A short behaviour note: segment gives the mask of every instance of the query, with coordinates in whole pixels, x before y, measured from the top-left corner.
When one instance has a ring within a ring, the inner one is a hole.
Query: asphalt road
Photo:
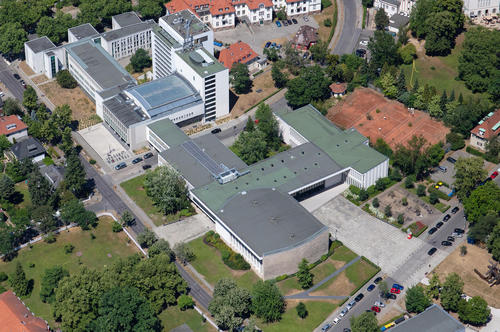
[[[361,2],[360,0],[339,0],[343,2],[344,10],[344,18],[343,22],[338,22],[343,24],[342,29],[341,35],[333,51],[334,54],[342,55],[345,54],[351,54],[354,50],[357,44],[361,31],[361,30],[358,26],[358,20],[360,20],[358,13],[360,12]]]
[[[13,77],[14,71],[11,70],[3,58],[4,57],[0,57],[0,81],[2,82],[15,98],[22,102],[23,98],[24,89],[20,82]]]
[[[175,263],[182,277],[187,281],[190,288],[190,295],[194,297],[200,306],[201,305],[206,310],[208,310],[208,306],[212,298],[198,283],[190,274],[186,272],[183,266],[180,263],[176,262]]]
[[[226,146],[228,146],[232,145],[237,138],[239,134],[243,131],[246,125],[246,121],[241,121],[243,122],[239,122],[233,126],[228,128],[222,129],[220,133],[215,134],[216,137]],[[210,133],[209,133],[205,135],[215,135]]]

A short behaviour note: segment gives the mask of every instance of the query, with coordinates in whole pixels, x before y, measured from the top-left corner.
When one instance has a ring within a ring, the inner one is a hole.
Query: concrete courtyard
[[[201,236],[211,230],[215,230],[215,224],[201,211],[197,210],[197,214],[177,222],[153,228],[158,237],[168,241],[171,247],[180,242],[188,242]]]

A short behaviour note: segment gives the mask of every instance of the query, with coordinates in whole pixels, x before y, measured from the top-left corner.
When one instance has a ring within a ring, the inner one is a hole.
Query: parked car
[[[437,250],[438,249],[434,247],[430,249],[427,254],[430,256],[432,256]]]
[[[432,227],[428,232],[428,234],[432,235],[433,234],[437,231],[437,228],[436,227]]]
[[[435,227],[438,229],[442,227],[444,225],[443,222],[438,222]]]
[[[343,332],[351,332],[351,329],[347,328],[345,328],[344,327]]]
[[[448,241],[442,241],[441,244],[443,246],[451,246],[452,244],[452,242]]]
[[[132,164],[136,164],[144,160],[142,159],[144,158],[139,157],[137,159],[136,157],[133,161],[132,159]]]
[[[389,299],[395,300],[396,299],[396,295],[394,294],[388,293],[387,295],[386,293],[386,298]]]
[[[146,170],[151,168],[151,165],[147,164],[146,164],[141,167],[143,168],[141,169]]]
[[[265,48],[269,48],[271,44],[271,42],[269,41],[265,44]]]
[[[305,22],[308,22],[309,18],[308,20],[308,16],[304,16],[303,18]]]
[[[357,49],[355,52],[356,56],[363,58],[364,58],[366,54],[366,50],[362,49]]]
[[[329,330],[332,326],[332,324],[330,323],[325,324],[322,328],[322,332],[325,332]]]
[[[491,179],[495,179],[499,174],[499,172],[498,171],[494,171],[491,175],[490,177]]]
[[[372,284],[368,286],[367,291],[369,291],[369,292],[373,291],[373,290],[376,286],[373,284]]]
[[[443,166],[437,166],[437,167],[441,172],[446,173],[447,171],[447,167]]]
[[[153,157],[153,153],[151,152],[146,153],[143,157],[144,159],[148,159]]]
[[[453,164],[456,163],[457,160],[451,157],[447,157],[449,158],[446,158],[446,160]]]
[[[457,213],[459,211],[459,207],[454,207],[451,211],[453,214]]]
[[[276,23],[277,27],[281,27],[282,26],[280,22],[281,21],[276,21]]]
[[[364,294],[363,293],[359,293],[355,298],[354,300],[357,302],[361,301],[364,297]]]
[[[402,291],[398,288],[391,288],[390,293],[393,294],[400,294],[401,292]]]
[[[290,25],[294,24],[293,23],[290,19],[286,21],[288,22],[287,23]]]
[[[288,26],[288,24],[287,20],[283,20],[282,23],[284,26]]]
[[[21,85],[22,85],[26,90],[27,86],[24,80],[20,80]]]
[[[376,284],[380,283],[383,279],[382,277],[377,277],[374,281],[375,285]]]
[[[464,230],[460,228],[456,228],[455,227],[454,232],[460,234],[464,234]]]
[[[332,323],[335,325],[336,325],[340,322],[341,318],[340,317],[336,317],[333,321]]]
[[[458,233],[454,232],[450,235],[456,238],[462,238],[463,236],[463,234],[462,233]]]
[[[20,80],[22,78],[16,73],[14,73],[13,76],[16,80]]]
[[[392,286],[392,288],[396,288],[400,290],[404,290],[404,286],[400,285],[401,284],[394,283]]]
[[[341,317],[345,316],[348,312],[348,310],[349,309],[345,308],[340,312],[339,316],[340,314],[340,318]]]
[[[371,312],[372,311],[376,313],[378,313],[382,310],[377,306],[372,306],[371,308]]]
[[[307,59],[309,55],[309,52],[305,52],[303,55],[303,59]]]
[[[449,214],[447,214],[443,217],[443,221],[445,222],[448,221],[451,217]]]
[[[298,22],[294,17],[292,20],[293,24],[298,24]]]
[[[212,134],[216,134],[221,132],[221,129],[220,128],[216,128],[211,131]]]
[[[356,302],[357,301],[353,300],[351,302],[350,301],[346,307],[348,310],[352,309],[352,306],[353,308],[356,304]]]
[[[115,169],[116,170],[120,170],[126,167],[127,166],[125,162],[122,162],[118,164],[114,167]]]
[[[456,239],[452,236],[448,236],[447,238],[447,242],[448,241],[454,242],[455,240]]]
[[[360,45],[365,46],[367,46],[369,41],[367,40],[362,40],[361,42],[360,40]]]
[[[385,306],[385,304],[381,301],[377,301],[373,304],[376,306],[381,307],[379,308],[384,308]]]

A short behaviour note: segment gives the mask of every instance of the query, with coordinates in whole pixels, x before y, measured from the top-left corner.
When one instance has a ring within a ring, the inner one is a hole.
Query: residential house
[[[333,97],[341,97],[345,95],[347,88],[347,83],[332,83],[330,86],[331,93]]]
[[[487,145],[490,140],[494,138],[498,138],[500,131],[500,108],[494,112],[491,112],[479,122],[477,126],[472,129],[471,132],[470,145],[475,148],[485,151]]]
[[[267,62],[266,60],[261,58],[255,51],[253,51],[249,45],[240,41],[220,51],[219,60],[226,68],[231,69],[234,63],[242,63],[247,65],[249,72],[254,72],[260,70],[266,66]]]
[[[19,117],[15,115],[11,115],[9,116],[4,116],[0,117],[0,135],[5,135],[12,144],[16,140],[17,140],[28,135],[27,125],[22,122]]]
[[[374,3],[374,8],[379,9],[383,9],[389,18],[395,14],[399,13],[400,1],[398,0],[375,0]]]
[[[390,17],[389,22],[388,30],[397,34],[401,28],[405,27],[408,24],[409,20],[409,16],[404,15],[400,14],[395,14]]]
[[[40,142],[31,136],[27,136],[18,140],[16,144],[12,145],[10,149],[12,153],[17,160],[23,160],[26,158],[31,159],[33,163],[40,162],[45,158],[45,154],[46,152],[44,148]]]
[[[0,294],[0,332],[37,332],[50,331],[47,322],[35,316],[13,292],[10,290]]]
[[[292,40],[292,46],[298,49],[303,50],[307,50],[318,41],[319,37],[318,36],[318,29],[315,28],[308,25],[302,25],[299,29]]]

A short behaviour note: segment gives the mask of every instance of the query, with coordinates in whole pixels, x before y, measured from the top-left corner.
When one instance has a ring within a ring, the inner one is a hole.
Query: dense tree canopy
[[[150,67],[152,63],[152,61],[148,54],[144,49],[140,48],[135,53],[130,59],[130,63],[135,72],[142,72],[144,68]]]
[[[427,307],[431,305],[431,301],[426,295],[422,286],[415,286],[407,289],[406,300],[406,308],[408,312],[420,313],[424,311]]]
[[[473,157],[471,158],[459,158],[454,166],[455,172],[455,188],[456,188],[458,197],[463,200],[470,195],[472,191],[478,182],[486,178],[487,172],[483,168],[484,163],[482,158],[477,157]]]
[[[485,324],[488,320],[490,316],[491,312],[487,302],[483,298],[479,296],[475,296],[467,301],[462,302],[459,308],[458,314],[461,321],[477,326]]]
[[[27,34],[20,23],[16,22],[10,22],[8,23],[0,24],[0,52],[4,54],[17,55],[23,52],[24,48],[24,44],[27,40]]]
[[[69,272],[60,266],[53,266],[53,267],[46,269],[42,277],[41,283],[40,296],[41,300],[45,303],[53,303],[55,300],[55,289],[57,288],[59,281],[63,279],[64,277],[69,276]]]
[[[66,157],[66,170],[64,176],[64,183],[67,189],[72,192],[75,196],[79,197],[85,194],[86,184],[86,174],[76,149],[71,149]]]
[[[377,320],[373,312],[364,312],[358,316],[353,316],[350,318],[351,328],[352,332],[378,332],[379,330]]]
[[[28,188],[30,195],[32,203],[35,207],[47,204],[52,194],[54,189],[50,183],[45,176],[44,177],[36,166],[29,176],[28,181]]]
[[[267,322],[272,322],[280,320],[282,314],[285,308],[285,303],[283,297],[275,283],[268,281],[259,281],[253,286],[252,293],[252,307],[253,311],[257,317],[262,318]]]
[[[79,225],[82,229],[87,230],[92,226],[96,226],[98,221],[96,214],[92,211],[86,210],[82,202],[76,199],[73,199],[63,205],[61,209],[61,219],[67,224],[71,223],[75,223]]]
[[[5,115],[18,115],[22,116],[23,112],[19,103],[18,100],[10,97],[9,97],[4,100],[3,111]]]
[[[78,25],[78,21],[72,18],[71,14],[65,14],[61,11],[58,11],[54,17],[45,16],[41,18],[37,25],[36,33],[40,36],[46,36],[56,45],[62,42],[67,40],[67,30],[72,27]]]
[[[289,81],[287,85],[288,89],[285,95],[289,105],[295,108],[303,106],[314,101],[327,99],[330,95],[330,91],[329,86],[331,82],[320,66],[314,65],[316,66],[306,67],[302,68],[299,76]]]
[[[56,77],[58,84],[63,88],[68,89],[72,89],[74,88],[78,85],[76,81],[66,68],[65,69],[58,72],[57,71]]]
[[[375,16],[375,21],[376,29],[379,30],[385,30],[386,26],[387,28],[389,24],[389,18],[385,12],[385,10],[383,9],[378,9]]]
[[[9,201],[11,199],[15,192],[15,185],[11,178],[7,175],[6,174],[2,174],[1,176],[0,174],[0,201],[3,200]]]
[[[455,273],[452,273],[447,276],[445,281],[443,284],[441,294],[441,304],[445,310],[450,310],[455,312],[458,310],[460,302],[464,284],[459,275]]]
[[[252,87],[252,83],[248,69],[247,65],[242,63],[234,63],[230,71],[230,79],[232,86],[237,94],[245,94],[250,92]]]
[[[495,260],[500,261],[500,223],[497,223],[497,224],[492,231],[487,243],[489,251],[490,251],[492,255]]]
[[[485,242],[488,237],[492,232],[496,225],[500,224],[500,217],[493,212],[489,214],[484,216],[480,216],[476,223],[471,225],[469,229],[468,236],[476,241]],[[499,195],[495,197],[500,197]]]
[[[165,10],[164,1],[158,0],[139,0],[138,3],[137,9],[141,15],[143,19],[157,19],[164,14]]]
[[[246,289],[238,287],[234,281],[230,279],[220,279],[216,284],[214,288],[213,299],[210,303],[208,308],[210,312],[214,317],[217,324],[222,330],[232,330],[240,326],[244,319],[249,316],[251,307],[251,295]]]
[[[21,264],[17,261],[15,272],[9,276],[9,283],[16,295],[21,297],[26,296],[30,294],[32,290],[32,281],[28,280]]]
[[[187,195],[187,191],[185,182],[177,172],[171,168],[163,166],[159,166],[153,172],[148,172],[145,178],[144,185],[147,195],[151,197],[156,206],[165,214],[175,213],[189,206],[189,201]]]
[[[481,217],[490,214],[500,214],[500,200],[497,198],[500,197],[500,189],[498,185],[492,181],[488,181],[484,186],[479,186],[471,192],[470,196],[463,199],[464,208],[469,222],[473,223],[478,222]],[[465,173],[464,176],[468,176]]]
[[[384,31],[378,31],[374,32],[374,37],[370,39],[368,46],[372,57],[370,63],[370,67],[373,72],[375,72],[380,69],[386,64],[390,66],[398,65],[400,62],[400,56],[398,52],[398,46],[395,41],[391,34]]]

